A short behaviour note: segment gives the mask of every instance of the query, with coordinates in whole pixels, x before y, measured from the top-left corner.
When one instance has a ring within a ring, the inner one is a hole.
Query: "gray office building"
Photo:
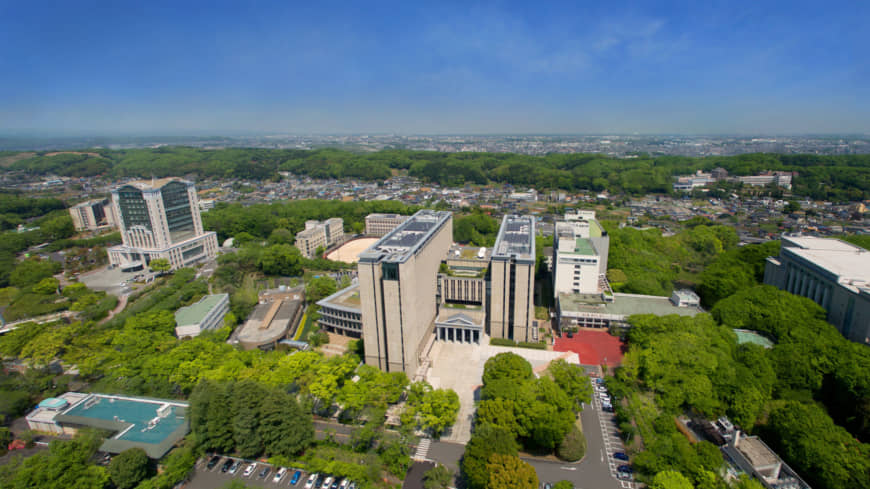
[[[360,255],[358,265],[362,319],[362,333],[365,350],[365,362],[387,372],[402,371],[412,375],[416,372],[424,344],[432,336],[436,312],[437,279],[439,266],[452,243],[452,213],[444,211],[421,210],[384,236]]]
[[[837,328],[846,338],[859,343],[870,344],[870,252],[860,247],[840,240],[814,237],[791,237],[783,236],[780,256],[767,258],[765,266],[764,283],[813,300],[827,311],[827,320]]]
[[[507,338],[516,341],[537,341],[536,324],[534,320],[534,305],[533,301],[535,265],[535,232],[534,219],[528,216],[506,215],[503,219],[491,257],[491,290],[489,314],[489,335],[494,338]]]

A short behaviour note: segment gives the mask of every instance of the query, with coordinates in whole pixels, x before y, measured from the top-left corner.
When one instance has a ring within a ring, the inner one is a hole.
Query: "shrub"
[[[575,425],[566,435],[562,442],[557,449],[557,455],[560,459],[571,462],[578,461],[585,455],[586,449],[586,442],[585,437],[581,431]]]
[[[514,347],[518,345],[512,340],[504,338],[490,338],[490,345],[503,346]]]
[[[546,350],[546,344],[541,342],[518,342],[516,346],[523,348]]]

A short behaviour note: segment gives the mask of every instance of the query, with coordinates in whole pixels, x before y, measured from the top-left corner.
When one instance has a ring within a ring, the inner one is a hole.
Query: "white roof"
[[[787,247],[789,251],[838,276],[841,283],[845,282],[849,286],[852,281],[857,286],[862,286],[870,281],[870,252],[850,243],[834,239],[810,237],[793,238],[788,237],[783,240],[788,244],[793,244],[797,247]]]

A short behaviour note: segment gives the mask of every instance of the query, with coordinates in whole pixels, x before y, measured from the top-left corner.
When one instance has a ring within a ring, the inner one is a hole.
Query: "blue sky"
[[[0,0],[0,130],[34,130],[52,132],[173,134],[177,132],[378,133],[637,133],[733,134],[870,133],[870,1],[638,2],[403,2],[183,1],[35,2]]]

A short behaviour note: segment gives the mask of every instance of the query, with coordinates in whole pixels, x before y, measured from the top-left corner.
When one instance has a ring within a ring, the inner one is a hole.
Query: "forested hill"
[[[614,158],[598,154],[556,154],[533,156],[508,153],[450,153],[392,150],[361,154],[332,149],[308,150],[233,149],[210,150],[185,147],[159,147],[161,148],[119,150],[95,149],[84,152],[38,153],[23,159],[7,154],[0,161],[1,170],[65,176],[157,177],[195,175],[200,178],[274,179],[280,170],[317,178],[352,178],[375,180],[387,179],[396,170],[407,170],[408,174],[428,182],[449,185],[499,183],[533,186],[539,190],[554,189],[623,192],[634,195],[671,192],[673,176],[721,167],[733,175],[752,175],[765,170],[798,171],[800,176],[794,181],[794,193],[812,198],[838,201],[870,199],[870,155],[844,155],[840,156],[776,154],[761,153],[722,157],[639,156],[635,158]]]

